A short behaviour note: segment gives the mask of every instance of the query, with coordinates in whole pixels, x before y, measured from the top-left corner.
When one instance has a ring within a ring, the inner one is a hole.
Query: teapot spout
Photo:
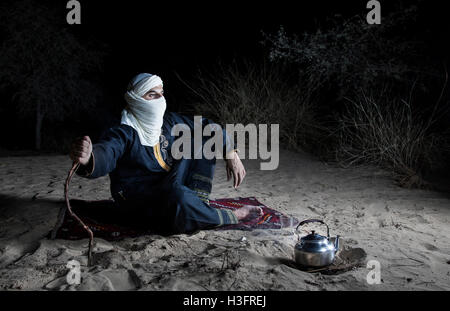
[[[334,248],[335,246],[335,252],[337,252],[339,248],[339,235],[337,235],[335,239],[335,243]]]

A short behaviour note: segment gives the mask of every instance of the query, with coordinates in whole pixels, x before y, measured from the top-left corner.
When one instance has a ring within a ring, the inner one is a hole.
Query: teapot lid
[[[302,237],[301,240],[307,242],[311,243],[312,242],[327,242],[328,244],[328,238],[325,236],[320,235],[314,232],[316,231],[312,230],[311,233],[306,236]]]

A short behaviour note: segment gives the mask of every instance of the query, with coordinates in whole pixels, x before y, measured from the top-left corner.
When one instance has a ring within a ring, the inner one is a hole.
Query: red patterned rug
[[[234,210],[247,205],[258,206],[262,208],[264,214],[260,217],[248,219],[234,225],[223,226],[216,229],[217,230],[237,229],[240,230],[265,229],[278,229],[296,226],[299,222],[298,220],[268,207],[261,203],[254,197],[246,197],[248,198],[224,199],[210,200],[210,206],[217,208],[224,208]]]
[[[146,234],[151,234],[150,230],[136,228],[128,225],[120,224],[124,217],[117,214],[113,201],[107,200],[96,201],[70,200],[73,212],[77,214],[93,232],[95,237],[99,237],[110,241],[119,240],[126,237],[135,237]],[[258,206],[262,208],[264,213],[262,216],[243,221],[237,224],[224,226],[214,229],[217,230],[228,230],[232,229],[241,230],[264,229],[280,229],[298,225],[298,220],[293,217],[288,216],[266,206],[253,197],[245,198],[210,200],[210,206],[217,208],[222,208],[234,210],[246,205]],[[48,235],[49,238],[76,240],[88,237],[86,231],[67,213],[62,209],[58,219],[59,223],[55,227]]]

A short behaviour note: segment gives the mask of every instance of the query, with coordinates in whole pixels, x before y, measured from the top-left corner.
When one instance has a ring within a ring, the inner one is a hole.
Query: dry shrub
[[[426,118],[423,111],[414,110],[411,105],[411,100],[400,99],[383,92],[377,97],[372,94],[368,95],[362,92],[353,100],[348,99],[348,104],[345,111],[339,121],[339,127],[337,131],[338,147],[336,151],[337,160],[341,163],[348,165],[357,164],[373,164],[391,170],[400,185],[409,188],[416,187],[423,188],[429,186],[423,179],[423,174],[443,163],[443,149],[446,143],[443,133],[432,132],[432,127],[437,117],[437,103],[431,114],[430,112]]]
[[[267,124],[270,131],[270,124],[280,124],[280,140],[288,150],[310,149],[317,141],[324,131],[317,120],[315,101],[313,97],[313,90],[298,82],[297,78],[289,77],[289,72],[283,67],[273,64],[265,64],[259,65],[251,63],[239,64],[235,62],[230,65],[219,64],[215,71],[206,73],[200,71],[192,83],[184,83],[196,94],[199,101],[194,105],[196,113],[210,118],[223,125],[228,123],[235,124]]]

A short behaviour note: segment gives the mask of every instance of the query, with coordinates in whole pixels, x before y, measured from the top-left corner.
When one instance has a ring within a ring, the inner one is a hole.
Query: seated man
[[[125,95],[127,106],[122,112],[121,124],[111,128],[105,132],[98,143],[92,144],[88,136],[76,140],[72,145],[70,155],[71,159],[80,163],[77,175],[89,178],[95,178],[109,174],[111,183],[110,190],[117,207],[136,222],[162,234],[186,233],[235,223],[250,216],[261,215],[262,211],[259,207],[245,206],[234,211],[209,207],[209,197],[211,191],[216,159],[186,159],[174,160],[171,154],[171,147],[176,138],[171,135],[171,129],[177,124],[185,124],[194,130],[194,122],[193,118],[166,111],[166,103],[163,93],[163,81],[157,76],[143,72],[132,79]],[[235,189],[239,186],[245,176],[245,169],[230,141],[230,137],[224,132],[224,151],[228,180],[233,176]],[[202,119],[202,126],[213,123],[207,119]]]

